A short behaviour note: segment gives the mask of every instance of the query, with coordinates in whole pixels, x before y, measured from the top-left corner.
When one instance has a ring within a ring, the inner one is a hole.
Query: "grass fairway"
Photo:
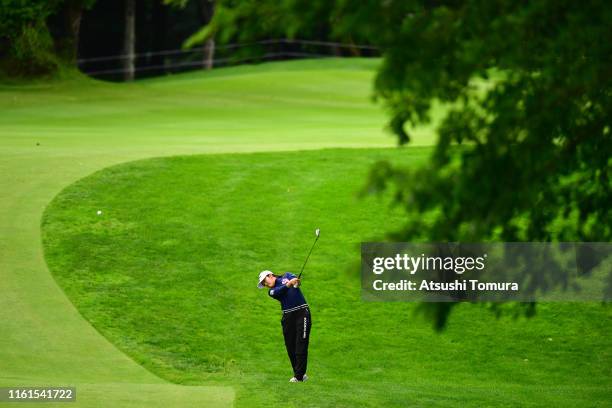
[[[228,406],[233,402],[234,392],[231,386],[175,386],[144,369],[106,340],[80,315],[49,273],[42,252],[40,226],[43,210],[57,193],[74,181],[113,164],[154,156],[222,152],[313,149],[329,146],[359,147],[368,146],[393,146],[393,138],[383,133],[385,114],[369,100],[375,60],[329,60],[273,64],[219,70],[211,73],[197,73],[129,84],[110,84],[81,79],[69,81],[0,86],[0,323],[0,385],[77,385],[77,406],[165,407],[172,406]],[[430,132],[423,131],[423,144],[430,143]]]
[[[426,156],[427,148],[387,149],[395,140],[382,132],[386,116],[368,100],[376,60],[330,60],[270,64],[221,70],[120,85],[83,80],[16,87],[0,87],[0,338],[0,385],[77,385],[78,406],[268,406],[276,401],[281,406],[606,406],[611,397],[610,308],[595,304],[546,304],[532,320],[496,319],[479,306],[462,305],[452,317],[447,331],[439,335],[406,304],[368,304],[360,302],[358,278],[346,271],[356,259],[356,245],[361,239],[374,238],[400,219],[382,200],[355,201],[354,192],[361,186],[367,165],[380,156],[415,165]],[[297,269],[309,245],[314,224],[325,233],[313,257],[303,289],[314,311],[309,383],[288,389],[289,366],[281,339],[278,305],[254,287],[254,275],[261,268]],[[419,129],[415,144],[431,145],[431,129]],[[223,152],[219,155],[163,158],[113,165],[151,157]],[[366,149],[281,152],[328,147],[358,147]],[[54,275],[49,274],[41,243],[42,222],[47,261]]]
[[[610,396],[608,316],[600,305],[548,305],[531,321],[496,320],[481,307],[466,305],[452,319],[448,332],[434,335],[428,323],[414,316],[414,305],[363,303],[360,298],[358,242],[375,239],[401,222],[401,211],[389,209],[388,199],[356,199],[369,165],[381,157],[415,166],[427,157],[427,148],[402,150],[327,150],[306,152],[178,157],[135,162],[103,170],[69,187],[51,203],[43,220],[44,243],[50,268],[80,311],[100,332],[146,368],[175,383],[234,385],[239,407],[296,406],[328,407],[431,405],[577,406],[604,405]],[[277,302],[255,288],[255,277],[260,269],[297,270],[310,243],[313,226],[320,226],[324,235],[308,269],[303,289],[312,307],[314,323],[309,383],[291,387],[291,401],[286,401],[291,370],[283,347]]]

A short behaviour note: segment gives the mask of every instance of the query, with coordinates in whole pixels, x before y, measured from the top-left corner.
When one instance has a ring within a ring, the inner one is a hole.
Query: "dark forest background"
[[[332,29],[335,17],[333,10],[334,2],[293,0],[281,2],[265,1],[165,0],[54,0],[48,1],[0,0],[0,70],[6,75],[13,77],[29,77],[53,74],[75,67],[92,76],[110,80],[126,80],[196,69],[240,63],[312,57],[341,56],[379,56],[378,50],[366,37],[360,37],[358,45],[350,34],[339,34]]]

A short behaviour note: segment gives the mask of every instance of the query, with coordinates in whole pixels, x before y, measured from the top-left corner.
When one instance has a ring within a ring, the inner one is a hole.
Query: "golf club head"
[[[321,236],[320,235],[320,230],[318,227],[315,231],[316,238],[317,237]]]

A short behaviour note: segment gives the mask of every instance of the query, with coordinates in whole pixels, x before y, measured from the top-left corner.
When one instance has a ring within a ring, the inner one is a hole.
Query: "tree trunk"
[[[212,19],[214,14],[215,8],[215,0],[200,0],[199,4],[200,18],[203,25],[208,24]],[[210,38],[204,43],[203,56],[203,68],[207,70],[211,70],[214,64],[215,42],[214,38]]]
[[[215,43],[214,38],[210,38],[205,42],[204,51],[204,67],[206,70],[210,70],[213,68],[214,60]]]
[[[56,53],[61,59],[72,65],[76,63],[78,52],[78,45],[79,35],[83,6],[82,0],[69,0],[64,2],[56,15],[51,16],[48,20],[48,25],[54,41]]]
[[[126,0],[125,5],[125,21],[124,44],[124,77],[125,81],[131,81],[134,79],[135,67],[135,0]]]
[[[82,16],[82,8],[81,4],[78,4],[68,10],[66,17],[68,21],[67,22],[72,40],[72,57],[76,60],[78,54],[79,38],[80,28]]]

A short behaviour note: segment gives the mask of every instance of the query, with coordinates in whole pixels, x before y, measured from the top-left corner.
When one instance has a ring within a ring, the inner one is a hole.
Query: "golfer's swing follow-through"
[[[275,275],[270,271],[263,271],[259,273],[258,288],[268,287],[268,295],[280,301],[283,314],[281,322],[286,349],[292,366],[294,375],[289,382],[302,382],[308,379],[306,374],[309,339],[311,327],[311,316],[309,307],[299,287],[300,280],[305,266],[320,235],[320,228],[315,231],[316,238],[297,277],[288,271],[282,275]]]

